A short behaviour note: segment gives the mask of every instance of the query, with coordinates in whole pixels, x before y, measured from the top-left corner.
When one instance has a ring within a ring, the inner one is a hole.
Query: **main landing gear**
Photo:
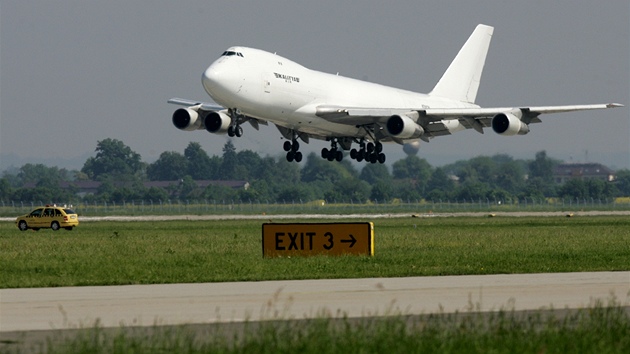
[[[364,160],[370,163],[374,163],[378,162],[382,164],[386,161],[386,157],[384,153],[382,153],[383,148],[382,143],[378,142],[374,143],[370,142],[366,144],[363,140],[359,144],[359,150],[353,148],[350,152],[350,157],[355,160],[359,162]]]
[[[297,150],[299,150],[299,145],[298,141],[295,139],[291,141],[285,141],[283,147],[285,151],[287,151],[286,159],[289,162],[295,161],[299,163],[302,160],[303,156],[301,152]]]
[[[342,151],[338,149],[338,144],[336,139],[332,139],[334,140],[331,140],[331,146],[330,150],[327,148],[323,148],[321,152],[321,156],[323,159],[327,159],[329,161],[337,160],[338,162],[342,161],[343,157],[343,155]]]
[[[359,162],[364,161],[371,163],[383,163],[387,160],[385,154],[382,152],[383,148],[382,143],[378,142],[374,143],[370,142],[366,144],[364,140],[359,141],[359,148],[358,150],[354,148],[350,151],[350,157]],[[324,159],[331,161],[335,160],[339,162],[343,160],[343,153],[339,147],[339,142],[335,139],[331,139],[331,149],[326,148],[322,149],[321,156]],[[348,145],[345,149],[349,149]]]

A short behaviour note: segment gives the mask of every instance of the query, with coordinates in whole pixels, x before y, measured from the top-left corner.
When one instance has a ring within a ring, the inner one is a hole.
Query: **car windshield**
[[[68,208],[64,209],[64,212],[67,214],[76,214],[76,212],[71,209],[66,209]]]

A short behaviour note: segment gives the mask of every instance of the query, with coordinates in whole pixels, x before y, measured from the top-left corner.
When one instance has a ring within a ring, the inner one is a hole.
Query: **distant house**
[[[96,194],[102,182],[97,181],[60,181],[60,187],[64,189],[68,189],[72,188],[76,190],[78,195],[83,196],[91,194]],[[197,180],[199,181],[194,181],[200,189],[204,189],[210,185],[221,186],[237,189],[242,189],[247,190],[250,185],[247,181],[233,181],[211,180]],[[176,186],[183,182],[179,180],[174,181],[151,181],[143,182],[144,188],[149,188],[153,187],[165,189]],[[31,182],[24,185],[25,188],[35,188],[37,183]],[[125,182],[113,183],[117,187],[123,187],[129,185],[129,184]]]
[[[603,165],[598,163],[571,163],[569,164],[560,164],[556,166],[553,171],[553,177],[555,182],[559,184],[563,184],[569,180],[574,179],[579,179],[583,180],[590,179],[598,179],[607,182],[611,182],[615,180],[615,175],[614,171]]]

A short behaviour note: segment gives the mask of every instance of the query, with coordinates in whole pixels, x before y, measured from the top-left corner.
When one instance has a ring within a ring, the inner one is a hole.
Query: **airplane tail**
[[[470,103],[474,103],[475,101],[486,57],[494,28],[490,26],[479,24],[459,52],[448,68],[429,95],[449,98]]]

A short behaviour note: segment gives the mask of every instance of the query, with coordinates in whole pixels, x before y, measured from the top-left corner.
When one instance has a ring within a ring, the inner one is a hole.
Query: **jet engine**
[[[387,120],[386,127],[387,131],[390,136],[397,138],[404,139],[417,138],[424,134],[424,130],[419,124],[415,123],[413,119],[406,115],[393,115]]]
[[[218,112],[210,112],[205,118],[204,122],[205,128],[208,132],[218,134],[225,134],[230,126],[231,122],[231,118],[225,113],[220,111]]]
[[[189,108],[179,108],[173,113],[172,120],[173,124],[180,130],[191,131],[201,129],[202,121],[199,117],[198,112]]]
[[[514,115],[510,113],[499,113],[493,117],[491,122],[492,128],[497,134],[507,136],[520,135],[524,135],[528,133],[529,129],[528,125],[522,122],[519,118]]]

